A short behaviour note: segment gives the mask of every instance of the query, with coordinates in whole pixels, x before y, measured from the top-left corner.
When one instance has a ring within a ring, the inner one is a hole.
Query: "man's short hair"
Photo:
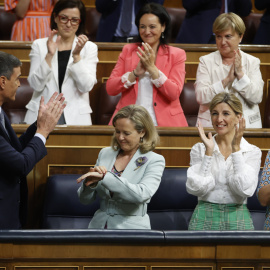
[[[5,76],[9,81],[13,73],[13,69],[22,65],[21,61],[16,57],[10,54],[0,51],[0,76]]]

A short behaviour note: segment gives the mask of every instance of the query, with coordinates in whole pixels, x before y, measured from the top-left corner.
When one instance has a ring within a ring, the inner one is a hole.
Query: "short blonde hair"
[[[219,34],[227,30],[232,29],[233,33],[235,33],[235,32],[241,36],[243,35],[246,29],[245,25],[242,19],[236,14],[231,12],[229,13],[223,13],[216,18],[213,25],[213,33],[218,34]]]
[[[218,94],[211,100],[209,107],[211,113],[215,107],[219,104],[221,103],[225,103],[229,105],[236,115],[243,114],[242,104],[240,100],[232,93],[229,93],[223,92]]]
[[[143,138],[143,142],[140,142],[139,147],[141,153],[146,153],[155,149],[156,146],[159,142],[159,136],[155,127],[152,119],[150,115],[147,110],[143,107],[138,105],[129,105],[124,107],[117,112],[113,119],[112,123],[114,127],[117,120],[124,118],[130,119],[134,125],[134,127],[138,133],[145,131],[145,134]],[[121,148],[117,141],[114,131],[114,134],[112,138],[111,147],[116,151]]]

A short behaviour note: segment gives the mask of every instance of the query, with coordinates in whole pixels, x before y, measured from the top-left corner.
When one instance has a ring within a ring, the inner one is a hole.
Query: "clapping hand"
[[[235,57],[234,64],[234,73],[238,80],[240,80],[243,76],[244,74],[242,70],[242,66],[241,55],[239,48],[236,52],[236,50],[234,50]]]
[[[60,43],[61,37],[62,36],[58,36],[56,39],[56,41],[53,40],[53,38],[58,31],[54,29],[53,31],[52,29],[50,36],[48,37],[47,44],[47,48],[48,52],[45,58],[46,61],[49,66],[51,67],[51,62],[54,55],[57,50]]]
[[[38,113],[37,124],[37,133],[43,134],[42,135],[46,138],[47,138],[49,134],[55,127],[63,111],[66,106],[65,99],[62,93],[60,94],[59,95],[56,91],[52,96],[47,104],[44,103],[44,97],[42,96],[40,101],[40,105]]]
[[[239,128],[237,124],[235,126],[235,132],[234,137],[232,141],[232,152],[236,152],[240,150],[240,146],[241,140],[243,136],[246,124],[245,123],[245,119],[242,117],[243,118],[239,119]]]
[[[72,53],[74,60],[74,62],[76,62],[80,61],[81,57],[80,59],[80,53],[82,49],[85,45],[88,40],[88,37],[85,35],[80,35],[79,37],[78,35],[78,40],[74,49]]]
[[[241,54],[239,48],[238,50],[234,50],[234,59],[229,72],[227,76],[224,80],[222,80],[223,87],[225,88],[228,84],[233,82],[236,77],[239,80],[243,77],[244,73],[243,74],[242,67]]]
[[[155,53],[151,46],[147,43],[145,43],[143,42],[142,44],[144,48],[144,52],[139,46],[137,54],[140,59],[140,60],[144,66],[147,70],[155,65]]]
[[[94,185],[98,183],[99,181],[103,179],[105,174],[106,174],[107,170],[105,166],[96,166],[93,168],[91,167],[89,172],[85,174],[79,178],[77,179],[77,183],[79,183],[85,179],[86,179],[85,184],[87,186]]]
[[[206,148],[206,150],[205,154],[209,156],[212,156],[215,144],[214,141],[213,137],[211,132],[208,133],[208,136],[206,136],[202,125],[200,121],[198,121],[198,127],[197,127],[200,137]]]
[[[47,44],[48,53],[52,55],[54,55],[59,45],[61,38],[61,36],[57,36],[56,41],[53,40],[53,38],[58,32],[58,30],[54,30],[56,29],[52,30],[50,36],[48,37]]]
[[[230,70],[228,74],[229,81],[231,84],[234,80],[236,76],[235,73],[235,66],[234,62],[231,66]]]
[[[90,171],[91,172],[97,172],[104,175],[107,173],[107,170],[105,166],[95,166],[93,169],[91,166]]]
[[[143,75],[145,72],[146,71],[144,66],[141,61],[142,60],[140,60],[137,65],[136,69],[134,70],[136,75],[139,76]]]
[[[144,50],[142,50],[139,46],[138,49],[137,54],[140,59],[140,61],[142,64],[144,68],[144,69],[148,71],[152,79],[157,79],[159,76],[159,71],[157,67],[155,65],[156,53],[148,43],[142,43]],[[137,70],[136,71],[137,73]]]
[[[104,175],[103,173],[99,173],[98,171],[95,171],[95,168],[90,168],[90,172],[87,173],[83,175],[76,180],[78,184],[79,183],[83,181],[84,179],[85,181],[85,186],[95,185],[96,184],[101,180],[103,179]]]

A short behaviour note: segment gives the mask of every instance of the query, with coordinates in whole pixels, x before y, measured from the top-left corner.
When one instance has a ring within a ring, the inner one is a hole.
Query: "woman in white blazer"
[[[213,31],[216,37],[216,43],[218,50],[205,56],[201,57],[197,71],[195,86],[196,96],[197,101],[200,105],[198,119],[204,127],[212,127],[211,118],[209,108],[209,104],[215,95],[222,92],[230,92],[235,94],[239,99],[243,106],[243,114],[246,120],[246,128],[261,128],[262,126],[260,111],[258,105],[262,100],[264,83],[261,76],[259,59],[241,51],[238,47],[245,31],[245,26],[243,20],[237,15],[233,13],[225,13],[218,16],[213,25]]]
[[[159,140],[159,137],[151,117],[144,107],[137,105],[129,105],[119,110],[113,119],[113,125],[115,128],[111,146],[101,150],[95,167],[90,169],[90,172],[77,179],[78,183],[83,182],[81,187],[77,190],[80,200],[83,204],[89,204],[95,200],[97,193],[100,198],[100,209],[97,210],[89,225],[89,228],[100,229],[151,229],[149,217],[147,213],[147,205],[159,186],[165,165],[164,157],[153,152],[156,145]]]
[[[97,46],[93,43],[89,41],[85,35],[76,36],[83,32],[85,20],[85,8],[83,3],[79,0],[59,0],[56,4],[52,12],[51,19],[51,35],[47,38],[37,40],[33,42],[30,54],[31,65],[28,80],[34,91],[31,101],[26,105],[27,111],[25,118],[25,122],[31,124],[36,120],[38,112],[38,106],[41,96],[44,96],[46,103],[54,91],[62,92],[66,98],[67,105],[61,118],[58,123],[70,125],[92,125],[90,113],[92,112],[89,101],[89,93],[96,82],[96,66],[98,61],[97,54]]]

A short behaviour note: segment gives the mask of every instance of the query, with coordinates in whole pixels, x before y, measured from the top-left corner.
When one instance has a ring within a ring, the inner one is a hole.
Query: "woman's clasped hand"
[[[98,182],[103,179],[104,175],[106,174],[107,170],[104,166],[96,166],[93,168],[92,166],[89,171],[89,172],[83,175],[79,178],[77,179],[77,183],[82,183],[80,182],[84,181],[85,186],[89,186],[97,184],[97,182]]]

